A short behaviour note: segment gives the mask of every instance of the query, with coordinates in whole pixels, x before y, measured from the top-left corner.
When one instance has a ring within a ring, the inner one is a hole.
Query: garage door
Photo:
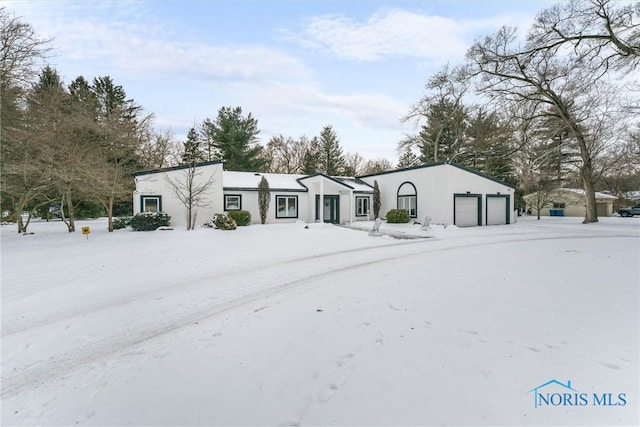
[[[489,196],[488,194],[486,204],[487,212],[487,216],[486,225],[500,225],[507,224],[508,222],[507,214],[508,210],[508,203],[509,201],[507,196]]]
[[[480,209],[480,196],[476,195],[454,195],[454,225],[462,227],[476,226],[479,225]]]

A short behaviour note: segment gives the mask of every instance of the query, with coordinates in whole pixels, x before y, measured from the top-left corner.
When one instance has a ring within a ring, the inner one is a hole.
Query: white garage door
[[[500,225],[507,224],[507,197],[487,197],[487,206],[486,204],[487,212],[487,225]]]
[[[454,225],[462,227],[475,226],[479,225],[478,220],[479,198],[474,196],[469,197],[455,196],[455,210]]]

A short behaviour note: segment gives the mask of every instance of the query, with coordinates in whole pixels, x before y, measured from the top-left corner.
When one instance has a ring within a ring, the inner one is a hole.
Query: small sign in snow
[[[88,235],[91,233],[90,228],[91,227],[86,226],[81,228],[82,232],[82,234],[87,236],[87,240],[88,239]]]

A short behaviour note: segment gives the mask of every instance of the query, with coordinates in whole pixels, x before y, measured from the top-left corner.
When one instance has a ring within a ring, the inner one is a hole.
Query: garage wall
[[[453,197],[454,194],[482,194],[481,221],[481,225],[486,225],[487,214],[486,209],[487,204],[486,202],[487,196],[508,196],[508,209],[512,217],[514,209],[514,198],[515,190],[508,186],[452,165],[446,165],[447,176],[446,185],[447,190],[444,195],[448,200],[453,209],[454,202]]]
[[[361,177],[362,180],[373,186],[374,180],[378,181],[382,199],[381,216],[385,215],[388,210],[397,208],[397,190],[405,182],[411,182],[417,189],[417,215],[416,220],[422,222],[426,216],[430,216],[433,223],[454,224],[454,194],[476,194],[481,195],[481,217],[480,224],[484,226],[486,219],[485,195],[508,196],[509,213],[514,211],[514,189],[508,186],[459,167],[448,164],[435,164],[366,177]]]

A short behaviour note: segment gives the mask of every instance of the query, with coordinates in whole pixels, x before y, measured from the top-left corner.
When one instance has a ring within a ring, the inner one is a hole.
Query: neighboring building
[[[254,223],[260,223],[258,204],[258,185],[263,176],[267,179],[270,188],[271,200],[266,223],[279,223],[300,221],[309,222],[321,221],[339,224],[356,221],[374,219],[372,210],[374,181],[378,182],[381,195],[381,217],[390,209],[406,209],[412,218],[421,222],[428,216],[433,223],[467,226],[509,224],[513,221],[514,199],[514,187],[462,166],[445,163],[436,163],[360,177],[333,177],[320,173],[309,175],[298,175],[223,171],[221,161],[198,164],[199,179],[206,180],[213,175],[215,181],[206,194],[210,202],[209,206],[198,209],[198,223],[203,223],[217,213],[234,210],[245,210],[250,212]],[[134,213],[152,210],[163,210],[171,216],[173,225],[186,225],[185,208],[176,199],[168,184],[167,176],[174,180],[184,175],[185,166],[176,167],[135,173],[136,189],[134,193]]]
[[[586,203],[584,190],[579,189],[560,188],[540,196],[536,192],[523,196],[527,206],[527,211],[534,215],[538,214],[536,206],[538,197],[543,197],[547,202],[544,207],[540,209],[540,216],[559,216],[582,217],[586,216]],[[614,211],[613,204],[617,197],[606,193],[597,192],[595,193],[598,216],[604,217],[613,215]]]

